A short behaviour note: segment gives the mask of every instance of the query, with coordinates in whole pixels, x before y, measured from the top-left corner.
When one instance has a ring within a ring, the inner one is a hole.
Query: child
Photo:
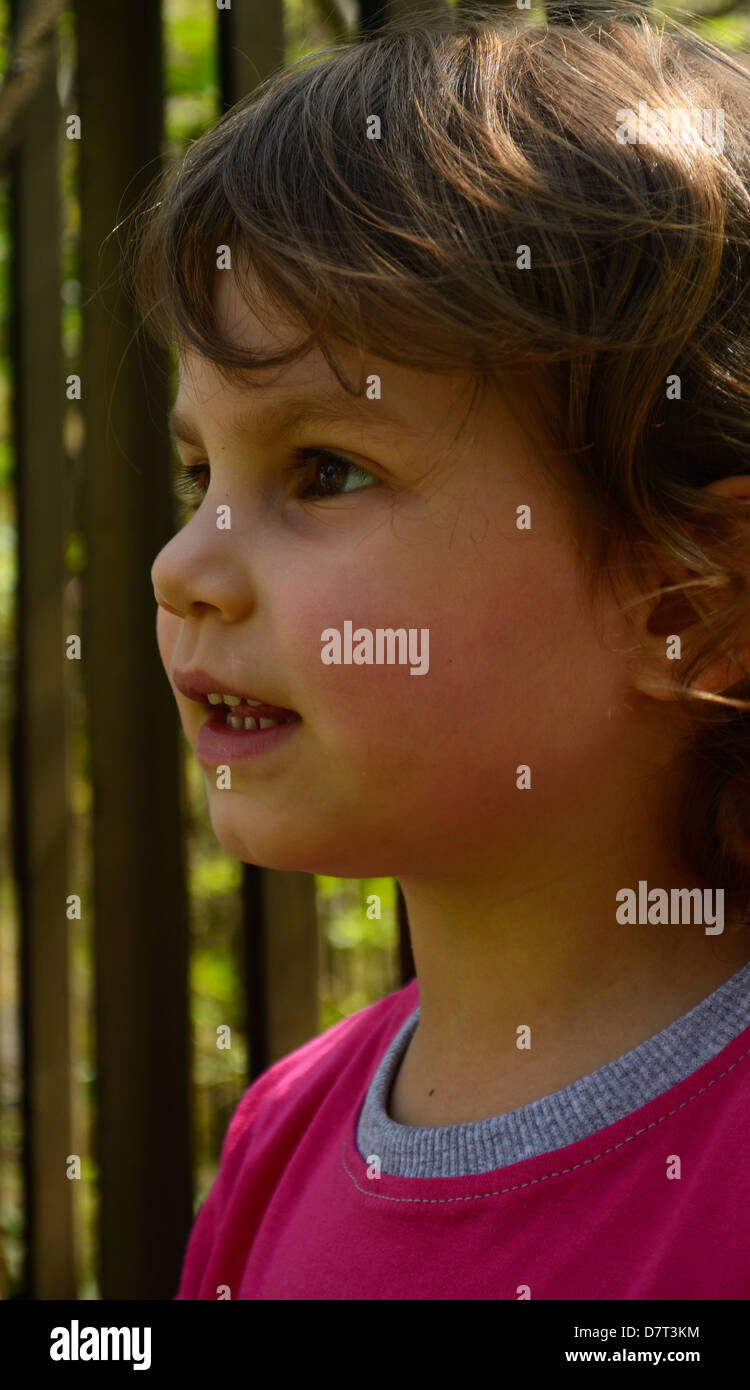
[[[159,647],[186,734],[205,775],[212,828],[230,854],[270,869],[397,878],[405,895],[417,978],[274,1064],[245,1092],[225,1139],[219,1174],[190,1235],[177,1299],[738,1300],[750,1295],[747,1195],[750,1145],[750,507],[750,79],[740,60],[632,7],[580,26],[552,14],[545,26],[487,15],[407,26],[297,62],[219,120],[168,179],[138,241],[138,308],[162,340],[179,344],[180,379],[172,426],[197,507],[153,563]]]

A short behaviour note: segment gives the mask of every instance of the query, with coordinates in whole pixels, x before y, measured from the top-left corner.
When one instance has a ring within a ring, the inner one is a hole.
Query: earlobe
[[[750,680],[750,602],[749,595],[747,617],[743,626],[744,630],[734,641],[728,643],[736,661],[723,650],[692,685],[694,689],[710,694],[723,695],[741,682]],[[737,552],[737,571],[743,573],[746,583],[750,588],[750,475],[739,475],[724,478],[707,486],[705,490],[739,503],[745,503],[748,507],[746,525],[742,517],[735,517],[740,548]]]
[[[743,664],[750,672],[750,598],[748,604],[747,640],[739,644],[735,660],[717,644],[717,653],[706,668],[692,679],[686,688],[679,679],[686,653],[675,656],[676,639],[687,644],[689,633],[690,651],[694,650],[693,641],[699,636],[700,616],[688,598],[691,590],[673,589],[674,585],[696,578],[686,566],[678,565],[676,574],[655,570],[652,583],[653,592],[662,587],[672,591],[656,597],[641,622],[639,634],[644,654],[637,663],[641,678],[634,681],[635,687],[651,699],[666,702],[678,700],[689,691],[699,696],[715,696],[730,704],[735,703],[725,693],[749,678],[742,669]],[[738,568],[744,568],[750,586],[750,475],[723,478],[701,490],[730,500],[748,503],[748,524],[745,555],[737,550]],[[720,611],[723,603],[721,590],[699,587],[695,589],[697,603],[709,614]],[[702,528],[701,521],[683,520],[681,524],[692,538],[699,539]],[[732,523],[742,536],[745,529],[735,511]],[[670,681],[674,681],[674,689],[669,688]]]
[[[750,475],[729,476],[708,485],[701,490],[707,492],[711,492],[724,497],[740,501],[745,500],[750,501]]]
[[[679,661],[669,661],[666,657],[660,662],[655,657],[650,663],[649,674],[633,679],[634,688],[651,700],[668,703],[695,696],[701,699],[716,697],[717,702],[745,709],[748,703],[747,698],[735,700],[727,693],[745,679],[749,679],[731,658],[722,653],[687,684],[679,683]],[[750,672],[750,651],[741,658]],[[669,684],[671,680],[675,683],[670,689]],[[663,669],[670,666],[672,670]]]
[[[741,682],[750,679],[738,661],[750,671],[750,642],[735,652],[737,661],[716,642],[716,652],[712,660],[685,685],[680,674],[698,646],[702,625],[699,616],[687,600],[679,595],[669,594],[657,605],[646,623],[648,648],[640,662],[641,680],[635,682],[637,688],[652,699],[668,702],[678,700],[690,692],[697,695],[722,697]],[[730,652],[735,650],[730,643]]]
[[[740,667],[726,655],[722,655],[707,667],[691,684],[691,689],[697,692],[722,697],[722,703],[730,700],[728,692],[742,681],[750,679],[750,675],[744,675]],[[746,668],[750,671],[750,652],[745,652],[739,656]],[[747,706],[747,698],[739,701],[741,707]]]

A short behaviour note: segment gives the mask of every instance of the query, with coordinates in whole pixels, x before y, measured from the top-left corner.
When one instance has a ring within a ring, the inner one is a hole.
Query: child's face
[[[281,741],[258,756],[231,765],[231,789],[217,787],[217,761],[203,763],[213,831],[230,854],[259,865],[353,877],[449,872],[481,859],[496,861],[567,814],[592,815],[608,797],[606,764],[617,760],[628,685],[622,649],[625,630],[613,603],[601,606],[595,624],[560,501],[512,412],[496,397],[480,402],[455,444],[452,439],[471,401],[472,375],[437,376],[359,355],[342,343],[332,344],[349,382],[380,374],[382,400],[361,398],[358,416],[318,350],[289,366],[252,374],[258,390],[224,383],[209,362],[192,354],[182,359],[177,408],[199,432],[205,447],[179,446],[185,464],[209,461],[211,483],[202,505],[156,557],[151,576],[160,600],[176,611],[157,609],[157,644],[167,673],[199,667],[217,676],[216,690],[228,687],[297,712],[302,718]],[[409,664],[323,664],[321,633],[349,621],[360,629],[402,628],[429,632],[429,666],[425,674],[410,674]],[[236,341],[262,348],[299,341],[299,331],[278,317],[265,327],[239,299],[228,274],[218,274],[217,311]],[[341,422],[262,425],[267,408],[302,390],[314,403],[333,389],[343,402]],[[302,499],[327,474],[317,458],[296,484],[288,471],[294,447],[332,450],[373,477],[341,472],[337,495]],[[175,691],[184,731],[193,748],[209,710]],[[516,789],[517,767],[531,766],[532,791]],[[231,529],[217,528],[217,506],[231,506]],[[530,507],[531,529],[517,529],[517,508]],[[385,412],[401,417],[402,425],[386,423]],[[535,408],[514,393],[515,407]]]

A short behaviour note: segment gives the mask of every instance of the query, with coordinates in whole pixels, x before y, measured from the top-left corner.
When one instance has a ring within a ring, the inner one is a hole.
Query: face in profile
[[[359,395],[352,402],[318,348],[286,367],[247,372],[247,382],[226,384],[211,363],[191,352],[182,355],[176,405],[180,455],[204,494],[190,519],[158,554],[151,573],[159,602],[156,637],[187,739],[202,763],[214,833],[230,854],[267,867],[358,877],[441,871],[493,854],[550,812],[574,775],[617,734],[608,712],[625,689],[622,667],[595,632],[560,502],[519,420],[498,391],[473,404],[473,374],[433,374],[402,367],[335,342],[336,361]],[[215,711],[177,690],[173,674],[198,668],[216,677],[216,686],[293,712],[298,718],[257,753],[231,761],[231,789],[216,786],[219,761],[198,742],[201,728]],[[323,632],[403,628],[429,634],[429,668],[419,675],[401,663],[327,664],[321,659]],[[217,306],[223,332],[232,340],[261,352],[299,342],[300,326],[278,316],[261,294],[251,311],[228,275],[218,275]],[[514,780],[519,763],[545,768],[533,798],[519,798]],[[515,524],[523,507],[530,509],[530,530]],[[336,418],[315,417],[328,404]]]

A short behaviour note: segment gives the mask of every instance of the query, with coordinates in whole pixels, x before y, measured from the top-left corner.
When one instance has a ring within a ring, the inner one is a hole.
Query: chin
[[[311,851],[309,846],[296,845],[287,838],[266,833],[254,835],[245,831],[218,817],[211,816],[212,828],[217,839],[226,852],[241,861],[258,867],[282,871],[295,871],[313,873],[327,873],[326,869],[319,869],[317,857]]]
[[[242,862],[262,868],[285,872],[297,872],[343,878],[389,877],[395,872],[391,861],[385,866],[374,862],[372,855],[364,851],[342,853],[341,845],[300,843],[286,837],[263,834],[254,836],[212,817],[212,828],[217,839],[226,852]]]

